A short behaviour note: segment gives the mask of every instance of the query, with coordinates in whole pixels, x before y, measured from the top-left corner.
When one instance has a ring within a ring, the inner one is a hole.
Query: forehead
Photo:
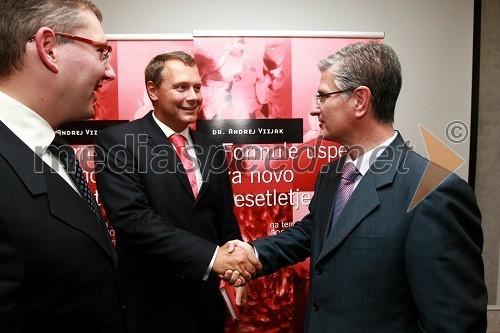
[[[327,70],[323,72],[322,71],[319,83],[319,90],[321,90],[323,88],[330,88],[335,87],[334,80],[334,78],[330,71]]]
[[[185,64],[180,60],[175,59],[165,62],[163,70],[164,76],[164,81],[175,82],[185,82],[195,84],[201,84],[201,78],[198,70],[196,66],[191,67],[191,66]]]

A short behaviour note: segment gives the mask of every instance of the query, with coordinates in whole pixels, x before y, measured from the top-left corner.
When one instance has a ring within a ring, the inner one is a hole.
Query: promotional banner
[[[234,193],[235,211],[245,241],[278,234],[298,221],[308,212],[308,206],[313,194],[316,176],[322,165],[338,158],[345,150],[337,144],[321,140],[318,119],[309,115],[313,106],[320,75],[317,65],[319,61],[344,46],[363,39],[298,37],[196,37],[192,40],[117,40],[109,42],[113,48],[110,60],[118,78],[114,81],[105,82],[95,107],[96,119],[66,125],[60,129],[62,135],[74,146],[90,185],[99,201],[93,169],[93,142],[100,129],[143,116],[153,108],[145,90],[144,70],[148,62],[157,54],[178,50],[192,54],[197,62],[202,80],[203,105],[197,122],[192,126],[224,144]],[[235,322],[228,319],[225,332],[303,332],[310,262],[306,261],[267,276],[251,281],[248,305],[240,310],[240,320]],[[109,233],[114,237],[112,226]]]

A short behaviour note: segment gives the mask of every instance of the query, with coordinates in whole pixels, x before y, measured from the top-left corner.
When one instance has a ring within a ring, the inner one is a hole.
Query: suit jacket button
[[[321,274],[323,273],[324,269],[322,266],[320,266],[316,268],[316,274],[320,275]]]
[[[318,304],[315,302],[314,302],[312,307],[314,311],[318,311],[319,309],[319,304]]]

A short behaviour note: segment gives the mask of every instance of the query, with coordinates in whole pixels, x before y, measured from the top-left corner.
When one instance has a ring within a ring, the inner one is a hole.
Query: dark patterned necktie
[[[56,134],[56,135],[50,146],[46,147],[54,156],[60,160],[66,171],[74,181],[80,194],[91,210],[102,227],[104,222],[99,211],[99,208],[94,196],[86,180],[77,158],[73,149],[61,136]]]
[[[334,213],[331,224],[330,231],[338,220],[346,204],[354,189],[355,180],[359,173],[353,162],[347,162],[344,166],[342,174],[342,178],[340,184],[337,194],[337,197],[335,203]]]

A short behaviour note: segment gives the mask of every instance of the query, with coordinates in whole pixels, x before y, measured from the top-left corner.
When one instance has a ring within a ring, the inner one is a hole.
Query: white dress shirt
[[[397,132],[395,131],[392,137],[387,140],[378,146],[374,148],[360,156],[354,161],[348,153],[345,163],[349,162],[353,162],[360,174],[355,178],[354,189],[356,188],[362,178],[368,171],[371,166],[375,161],[382,153],[392,142],[397,136]]]
[[[54,156],[46,149],[51,144],[55,136],[55,133],[51,126],[40,116],[35,112],[21,103],[1,91],[0,92],[0,120],[36,154],[57,173],[80,195],[80,194],[74,182],[63,167],[58,158]]]

